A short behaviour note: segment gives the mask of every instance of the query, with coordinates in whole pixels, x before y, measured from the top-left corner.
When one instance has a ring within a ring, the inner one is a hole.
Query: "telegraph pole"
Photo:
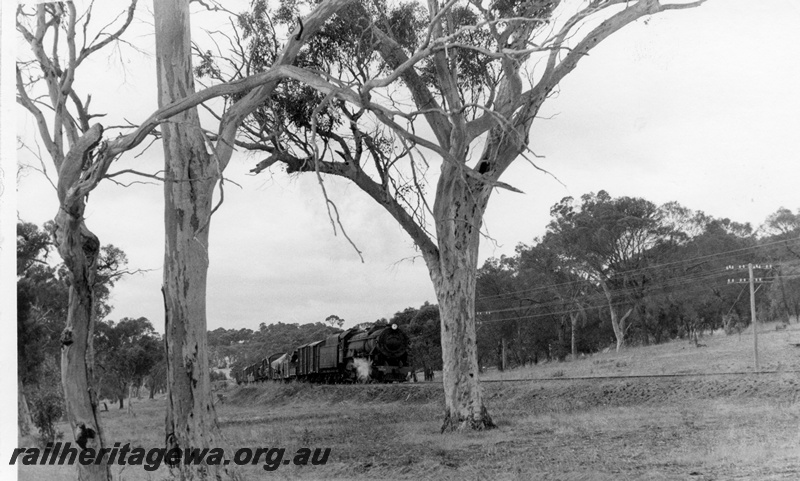
[[[754,265],[750,262],[747,266],[741,265],[737,269],[748,268],[749,279],[728,279],[728,283],[749,283],[751,312],[751,323],[753,330],[753,343],[754,351],[755,373],[760,372],[760,366],[758,352],[758,325],[755,300],[755,284],[757,281],[760,285],[765,280],[761,278],[754,278],[753,269],[771,269],[773,265]],[[733,266],[727,266],[726,269],[731,270],[735,269],[738,267]]]
[[[751,322],[753,329],[754,356],[755,360],[755,371],[756,373],[760,372],[759,358],[758,353],[758,348],[757,319],[755,301],[755,294],[753,270],[753,263],[748,263],[749,279],[750,298],[751,308]]]

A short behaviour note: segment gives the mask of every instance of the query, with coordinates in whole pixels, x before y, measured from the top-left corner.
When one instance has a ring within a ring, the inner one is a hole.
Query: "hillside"
[[[482,379],[544,379],[562,377],[585,377],[696,374],[735,373],[754,372],[754,354],[752,326],[739,334],[727,335],[720,330],[704,336],[699,340],[701,348],[686,340],[676,340],[659,345],[631,347],[619,353],[612,350],[589,356],[581,356],[576,361],[551,362],[500,372],[492,368],[485,371]],[[783,328],[781,323],[769,323],[760,326],[758,333],[759,362],[761,371],[800,371],[800,324],[795,323]]]

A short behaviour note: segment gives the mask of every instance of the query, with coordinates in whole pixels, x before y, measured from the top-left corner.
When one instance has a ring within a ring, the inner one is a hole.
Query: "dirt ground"
[[[714,336],[708,339],[709,348],[687,348],[681,343],[631,349],[621,354],[601,354],[581,360],[504,373],[515,377],[539,377],[529,381],[501,380],[489,373],[482,384],[487,406],[498,428],[487,432],[439,434],[444,409],[441,383],[344,385],[272,384],[236,387],[224,392],[216,408],[227,454],[241,447],[286,448],[288,458],[300,448],[331,448],[326,465],[282,465],[273,471],[265,471],[263,463],[235,468],[238,480],[282,479],[515,480],[800,480],[800,373],[796,373],[800,352],[788,339],[800,338],[800,325],[792,325],[792,332],[765,332],[761,344],[766,358],[779,373],[576,379],[567,377],[620,375],[616,370],[637,370],[623,374],[701,373],[726,367],[732,371],[746,370],[752,359],[746,339]],[[163,397],[152,401],[134,399],[134,415],[115,409],[101,413],[107,444],[118,442],[147,448],[163,446],[165,403]],[[20,480],[75,479],[75,467],[20,466]],[[113,479],[122,481],[171,479],[165,467],[150,473],[140,468],[112,466]]]
[[[440,434],[442,395],[440,384],[360,385],[327,386],[299,384],[233,388],[216,408],[229,451],[243,447],[285,447],[290,454],[303,447],[332,449],[327,464],[315,466],[281,466],[274,471],[264,471],[263,464],[235,468],[240,479],[379,479],[506,480],[800,480],[800,412],[798,375],[790,373],[715,377],[644,378],[617,380],[544,380],[528,382],[488,382],[484,384],[488,407],[499,428],[483,433]],[[134,417],[116,409],[103,413],[108,440],[146,447],[160,446],[163,436],[163,400],[137,402]],[[20,467],[20,479],[74,479],[74,467]],[[165,468],[149,473],[140,468],[112,466],[112,472],[118,480],[170,480]]]
[[[702,376],[669,376],[614,379],[546,379],[526,381],[483,381],[484,391],[489,403],[505,407],[524,407],[545,412],[556,410],[567,411],[607,406],[653,405],[695,400],[699,401],[726,398],[739,400],[758,399],[792,404],[800,400],[800,375],[796,373]],[[229,405],[243,406],[253,404],[270,406],[308,402],[334,404],[351,403],[426,403],[444,400],[440,382],[424,383],[313,386],[303,384],[242,386],[226,396]]]
[[[330,465],[276,473],[291,477],[361,479],[670,479],[720,480],[731,479],[800,479],[798,376],[790,374],[702,378],[652,378],[617,380],[552,381],[485,383],[487,402],[499,429],[486,433],[438,434],[442,393],[439,385],[307,386],[249,387],[235,391],[219,414],[223,426],[234,427],[242,419],[252,419],[250,412],[268,410],[260,422],[295,431],[315,444],[334,447]]]

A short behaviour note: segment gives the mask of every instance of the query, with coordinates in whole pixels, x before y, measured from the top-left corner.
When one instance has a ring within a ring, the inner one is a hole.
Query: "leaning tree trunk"
[[[624,348],[625,340],[624,335],[624,331],[621,327],[618,319],[616,311],[613,307],[609,307],[611,319],[612,327],[616,340],[616,351],[618,352]]]
[[[69,272],[69,304],[66,324],[61,337],[61,362],[62,386],[64,390],[67,417],[73,432],[75,442],[83,449],[90,448],[96,451],[103,447],[102,433],[97,415],[97,398],[93,383],[93,368],[91,342],[93,330],[94,300],[93,288],[95,280],[100,243],[97,237],[87,229],[83,221],[84,200],[72,198],[69,203],[63,201],[55,220],[53,234],[57,248]],[[86,466],[78,463],[78,476],[79,480],[111,480],[108,464]],[[65,164],[72,159],[68,156]]]
[[[447,170],[457,168],[445,163],[438,187],[434,211],[439,252],[438,259],[428,263],[440,308],[443,371],[443,382],[445,397],[445,417],[442,427],[442,432],[467,429],[481,430],[495,427],[485,407],[478,375],[475,311],[476,276],[481,222],[490,191],[478,183]]]
[[[625,321],[632,311],[632,308],[624,315],[620,318],[617,313],[616,309],[614,308],[612,295],[605,281],[601,279],[600,283],[606,297],[610,314],[612,327],[616,340],[616,351],[619,352],[625,347]]]
[[[162,129],[165,160],[165,249],[163,291],[165,307],[165,327],[167,375],[167,401],[166,438],[167,448],[213,448],[219,445],[220,433],[211,396],[207,354],[206,299],[209,224],[213,189],[219,174],[218,167],[214,167],[204,145],[204,139],[196,109],[190,109],[166,122]],[[171,1],[154,0],[154,6],[159,103],[161,107],[195,92],[191,65],[189,0]],[[180,479],[218,479],[225,468],[218,466],[188,466],[178,465]]]
[[[626,339],[625,335],[626,331],[626,322],[633,310],[631,307],[622,317],[619,317],[617,311],[609,301],[609,308],[612,326],[616,339],[616,351],[618,352],[622,350],[625,346]]]

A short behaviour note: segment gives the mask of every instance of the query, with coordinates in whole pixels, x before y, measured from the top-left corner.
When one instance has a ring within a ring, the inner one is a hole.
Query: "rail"
[[[664,374],[647,374],[633,375],[611,376],[588,376],[566,377],[534,378],[504,379],[480,379],[480,383],[515,382],[573,381],[580,380],[619,380],[632,379],[655,378],[679,378],[702,377],[727,376],[754,376],[778,374],[783,374],[800,373],[800,370],[777,370],[775,371],[762,371],[758,372],[750,371],[719,372],[713,373],[686,373]],[[442,381],[425,381],[411,382],[407,384],[436,384]]]

